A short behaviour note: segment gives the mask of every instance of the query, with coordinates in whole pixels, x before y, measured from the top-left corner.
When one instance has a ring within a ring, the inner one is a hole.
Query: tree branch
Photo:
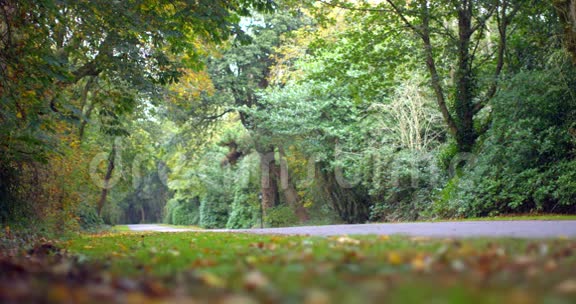
[[[328,6],[345,9],[348,10],[358,11],[375,12],[392,12],[391,10],[387,9],[369,8],[365,8],[357,7],[351,4],[347,5],[346,5],[339,3],[335,3],[331,1],[320,0],[316,0],[316,1]]]
[[[204,121],[209,120],[215,120],[224,116],[225,115],[234,111],[234,109],[228,109],[223,112],[219,114],[210,116],[206,116],[202,117],[203,122]]]
[[[386,1],[393,9],[394,13],[399,16],[404,24],[418,35],[423,38],[423,33],[416,28],[412,23],[411,24],[405,15],[404,15],[397,5],[390,0],[386,0]]]
[[[494,5],[483,18],[477,18],[478,20],[478,22],[472,27],[471,32],[472,33],[476,32],[478,29],[483,28],[484,28],[486,23],[488,19],[490,19],[494,12],[498,6],[499,5]]]
[[[425,11],[424,15],[421,35],[424,45],[424,50],[426,58],[426,64],[430,74],[432,86],[436,97],[439,108],[451,134],[456,135],[458,131],[456,124],[448,109],[446,102],[445,97],[436,66],[431,45],[429,23],[430,21],[427,3],[425,3],[424,6]]]
[[[74,77],[73,83],[74,82],[75,83],[81,79],[87,76],[91,76],[95,77],[99,75],[101,72],[101,70],[97,68],[96,64],[94,61],[90,61],[79,68],[72,73]]]
[[[504,66],[504,59],[507,46],[507,32],[508,26],[512,19],[518,12],[520,8],[520,5],[516,5],[511,12],[507,15],[508,2],[505,0],[502,3],[501,10],[496,15],[498,27],[499,37],[496,68],[494,74],[494,78],[484,98],[474,106],[473,113],[476,114],[484,108],[490,99],[494,97],[497,91],[498,85],[498,79],[500,76]],[[498,10],[498,6],[496,6],[496,10]]]

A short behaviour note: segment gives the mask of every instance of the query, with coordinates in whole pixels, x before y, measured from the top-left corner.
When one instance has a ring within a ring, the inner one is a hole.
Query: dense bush
[[[104,225],[103,219],[98,215],[95,206],[85,201],[78,206],[76,213],[79,219],[79,223],[81,228],[85,230],[89,230]]]
[[[502,213],[547,212],[576,212],[576,179],[575,140],[576,102],[574,91],[576,84],[576,76],[573,70],[555,67],[540,71],[523,71],[508,81],[505,87],[493,101],[493,120],[491,128],[486,134],[478,151],[478,157],[464,168],[463,174],[451,190],[449,202],[444,211],[458,216],[477,216],[494,215]]]
[[[299,220],[290,206],[284,205],[279,205],[266,212],[265,219],[266,225],[270,227],[285,227],[294,226],[298,224]]]
[[[260,202],[257,196],[257,191],[252,191],[240,190],[237,191],[231,207],[230,215],[226,224],[226,228],[231,229],[251,228],[257,226],[260,222],[259,214],[260,212]]]
[[[385,164],[379,164],[383,167],[377,179],[373,181],[372,197],[376,200],[371,209],[371,221],[385,221],[414,220],[424,215],[429,215],[433,193],[444,184],[444,173],[438,168],[434,153],[427,153],[427,154],[405,151],[391,155]]]
[[[171,199],[167,204],[165,210],[165,222],[170,224],[179,225],[198,225],[200,220],[200,211],[199,209],[200,205],[197,197],[193,199],[186,200],[176,199]]]
[[[228,219],[229,210],[228,206],[231,202],[221,200],[222,198],[217,195],[209,193],[206,197],[201,200],[200,207],[200,226],[203,228],[222,228],[226,226]]]

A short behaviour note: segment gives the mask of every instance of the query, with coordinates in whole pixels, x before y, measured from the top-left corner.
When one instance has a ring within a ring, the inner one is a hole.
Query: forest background
[[[96,228],[104,224],[161,222],[210,228],[242,228],[312,224],[351,223],[492,216],[513,213],[576,213],[576,1],[572,0],[312,1],[237,0],[233,1],[134,1],[0,0],[0,221],[4,227],[32,227],[41,234]]]

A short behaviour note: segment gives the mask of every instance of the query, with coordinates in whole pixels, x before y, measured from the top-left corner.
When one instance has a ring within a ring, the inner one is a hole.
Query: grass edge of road
[[[303,300],[302,295],[319,293],[330,299],[369,301],[368,292],[391,297],[392,301],[421,303],[425,300],[434,297],[456,303],[466,303],[470,297],[479,298],[474,303],[482,303],[496,299],[500,302],[520,303],[511,300],[521,291],[530,290],[530,294],[541,300],[559,296],[558,292],[573,294],[574,273],[569,271],[576,262],[575,256],[566,253],[576,247],[573,240],[562,239],[530,240],[507,238],[479,238],[463,239],[411,237],[390,235],[374,236],[336,236],[328,237],[231,234],[189,232],[179,233],[137,233],[104,235],[100,237],[83,236],[66,244],[72,253],[109,263],[111,275],[133,279],[142,276],[162,282],[163,279],[189,275],[200,287],[197,296],[206,296],[224,290],[263,300],[266,291],[274,290],[280,300]],[[477,289],[477,276],[493,272],[487,288]],[[524,289],[524,282],[537,289]],[[407,290],[421,290],[415,295]],[[345,288],[349,283],[356,288]],[[329,290],[341,290],[334,293]]]

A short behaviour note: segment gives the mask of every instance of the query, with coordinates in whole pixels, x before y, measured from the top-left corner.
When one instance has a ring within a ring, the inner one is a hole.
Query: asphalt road
[[[343,235],[364,235],[368,234],[381,235],[388,235],[397,234],[413,236],[438,237],[456,237],[460,238],[473,237],[503,237],[526,238],[537,238],[576,237],[576,221],[482,221],[460,222],[447,222],[397,223],[371,224],[342,225],[308,226],[280,228],[248,229],[230,230],[226,229],[198,230],[205,232],[238,232],[262,234],[309,235],[320,236]],[[138,231],[173,232],[194,231],[190,229],[182,229],[152,224],[139,224],[137,225],[128,225],[131,230]]]

